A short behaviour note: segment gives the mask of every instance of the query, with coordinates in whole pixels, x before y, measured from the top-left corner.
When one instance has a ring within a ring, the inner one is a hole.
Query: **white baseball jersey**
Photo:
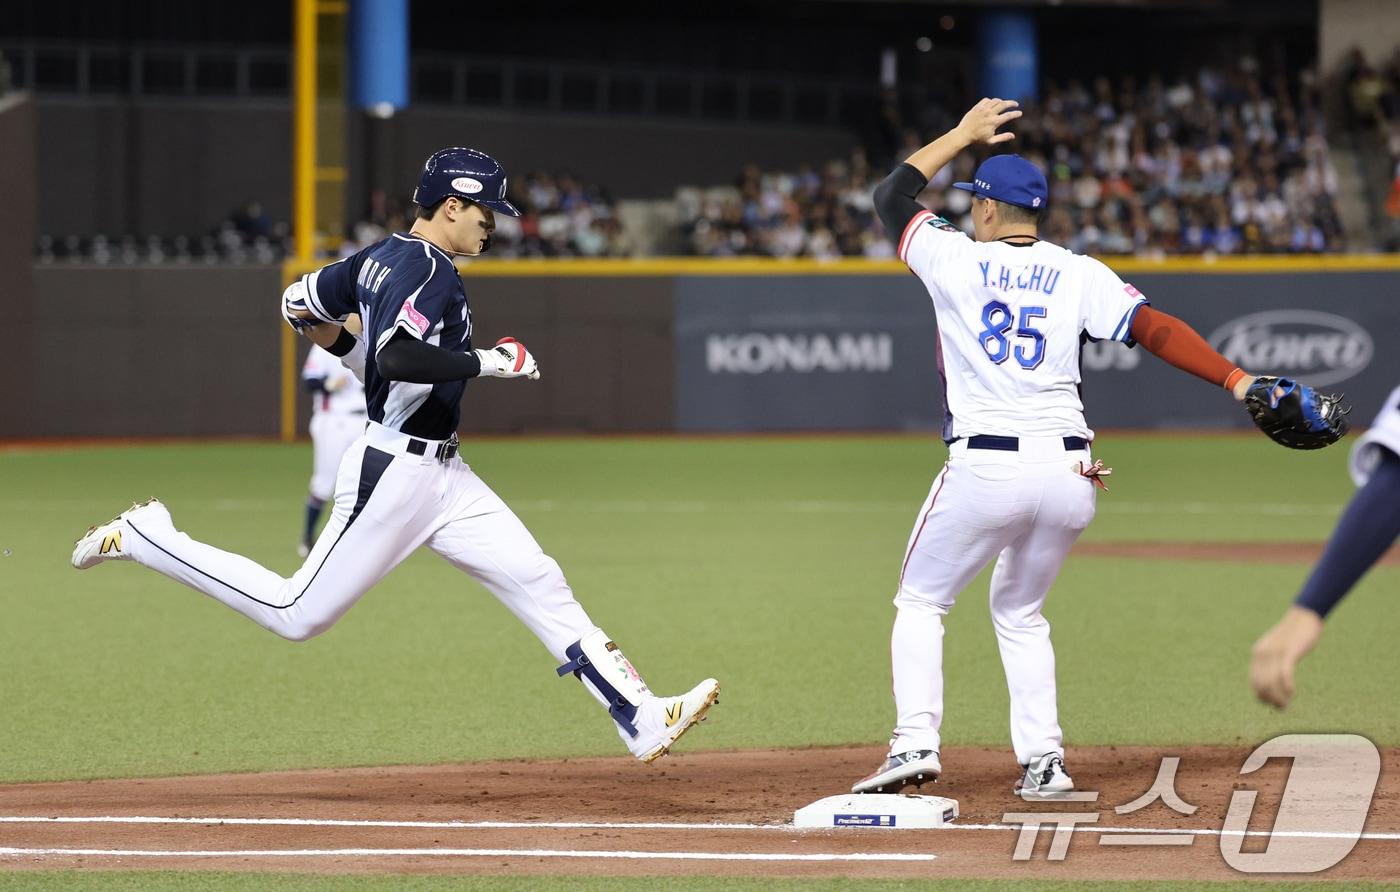
[[[366,411],[366,404],[364,386],[351,371],[344,366],[339,358],[313,344],[308,354],[302,370],[302,378],[306,381],[324,379],[326,392],[313,394],[312,399],[314,414],[326,413],[358,416],[363,424]]]
[[[1388,395],[1383,406],[1371,426],[1351,449],[1349,466],[1350,473],[1357,487],[1365,486],[1380,459],[1380,449],[1386,448],[1400,456],[1400,386]]]
[[[1093,437],[1084,417],[1079,389],[1081,334],[1097,340],[1113,339],[1131,344],[1132,317],[1147,300],[1101,262],[1042,240],[1023,247],[1002,242],[976,242],[942,218],[924,210],[908,222],[897,253],[926,286],[934,302],[939,333],[938,361],[945,392],[944,439],[948,441],[973,435]]]

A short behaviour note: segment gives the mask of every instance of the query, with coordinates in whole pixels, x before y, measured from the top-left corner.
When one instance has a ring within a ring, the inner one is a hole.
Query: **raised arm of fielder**
[[[998,128],[1022,115],[1015,101],[987,98],[977,103],[952,130],[912,154],[878,185],[874,194],[875,207],[887,232],[897,243],[901,241],[910,222],[925,209],[915,198],[927,187],[928,181],[962,151],[974,145],[997,145],[1015,138],[1012,132],[997,133]],[[1191,326],[1179,319],[1145,305],[1132,317],[1131,338],[1145,349],[1172,365],[1230,391],[1237,400],[1242,400],[1255,377],[1236,367],[1212,348]],[[1035,236],[1037,227],[1033,223],[1005,224],[997,229],[998,237]]]

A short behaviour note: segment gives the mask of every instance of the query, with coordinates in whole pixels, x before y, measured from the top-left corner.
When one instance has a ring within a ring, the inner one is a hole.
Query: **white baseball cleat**
[[[685,694],[674,697],[649,697],[638,709],[634,720],[639,734],[628,742],[629,749],[636,758],[648,764],[667,754],[670,748],[689,728],[705,719],[710,708],[717,703],[720,689],[718,681],[710,677]]]
[[[906,785],[918,785],[937,780],[941,773],[941,764],[938,752],[931,750],[915,750],[897,754],[890,754],[874,772],[854,784],[851,789],[853,793],[897,793]]]
[[[162,503],[153,498],[143,503],[133,503],[132,507],[109,521],[89,528],[87,532],[76,541],[72,557],[72,566],[77,569],[86,569],[106,560],[131,560],[127,538],[131,535],[128,519],[162,515],[165,523],[170,524],[169,512]]]
[[[1033,760],[1029,765],[1024,766],[1021,778],[1016,785],[1015,792],[1024,800],[1043,800],[1056,799],[1074,790],[1073,781],[1066,772],[1063,758],[1057,753],[1050,753]]]

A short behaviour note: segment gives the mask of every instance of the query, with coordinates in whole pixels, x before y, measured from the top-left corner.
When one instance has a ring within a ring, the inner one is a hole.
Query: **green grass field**
[[[329,633],[304,645],[284,642],[218,604],[134,565],[112,564],[79,574],[67,565],[73,537],[138,498],[159,494],[188,533],[290,573],[310,456],[306,445],[214,444],[0,452],[0,572],[6,621],[0,628],[0,672],[12,711],[0,764],[3,781],[620,753],[613,729],[571,680],[558,680],[550,656],[486,592],[430,553],[416,555],[379,585]],[[465,454],[559,560],[581,600],[660,690],[677,690],[710,673],[725,682],[724,706],[686,748],[784,747],[883,740],[890,723],[887,644],[892,592],[907,535],[943,453],[939,443],[915,437],[819,439],[511,439],[468,443]],[[1390,700],[1389,645],[1396,569],[1378,569],[1336,615],[1321,649],[1304,667],[1303,694],[1283,716],[1254,703],[1243,681],[1249,645],[1295,593],[1307,567],[1165,562],[1072,557],[1048,603],[1059,659],[1063,719],[1071,744],[1256,741],[1286,730],[1347,730],[1390,744],[1400,742],[1398,717],[1369,705]],[[1343,449],[1293,454],[1257,438],[1108,437],[1098,450],[1117,470],[1087,540],[1323,540],[1350,492]],[[1004,744],[1006,693],[985,604],[985,576],[966,592],[947,623],[948,742],[958,744]]]
[[[113,564],[78,574],[67,565],[74,537],[139,498],[160,495],[186,533],[291,572],[310,456],[307,445],[212,443],[0,451],[0,670],[8,710],[0,782],[623,753],[610,723],[571,679],[558,680],[550,656],[488,593],[429,553],[418,554],[390,575],[329,633],[304,645],[284,642],[213,601],[133,565]],[[725,684],[724,704],[683,749],[777,747],[884,741],[892,720],[887,655],[893,588],[910,527],[944,454],[941,444],[920,436],[827,438],[493,439],[468,443],[463,452],[559,561],[592,617],[620,642],[657,691],[676,691],[711,673]],[[1249,646],[1298,590],[1308,567],[1071,557],[1050,600],[1067,743],[1252,743],[1286,731],[1351,731],[1388,745],[1400,744],[1400,715],[1375,703],[1392,703],[1395,568],[1375,570],[1335,615],[1323,644],[1304,666],[1296,705],[1282,716],[1254,702],[1244,681]],[[1105,436],[1097,451],[1116,471],[1086,541],[1322,541],[1351,492],[1343,449],[1293,454],[1257,438]],[[1007,745],[1005,685],[986,609],[986,575],[968,589],[948,621],[946,742]],[[273,887],[260,877],[204,877],[210,888],[321,888],[322,880],[292,877]],[[90,877],[0,874],[0,889],[42,880],[59,888],[84,888]],[[148,888],[163,875],[149,875],[99,878]],[[553,889],[553,881],[520,881],[512,889]],[[857,889],[901,888],[899,884],[859,883]],[[348,888],[379,888],[371,877]]]

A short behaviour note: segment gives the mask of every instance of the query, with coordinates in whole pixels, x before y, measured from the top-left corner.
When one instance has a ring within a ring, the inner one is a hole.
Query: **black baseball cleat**
[[[936,782],[941,773],[941,764],[938,752],[930,750],[916,750],[897,754],[890,754],[876,771],[854,784],[851,789],[853,793],[898,793],[904,786],[911,785],[917,786],[927,782]]]

